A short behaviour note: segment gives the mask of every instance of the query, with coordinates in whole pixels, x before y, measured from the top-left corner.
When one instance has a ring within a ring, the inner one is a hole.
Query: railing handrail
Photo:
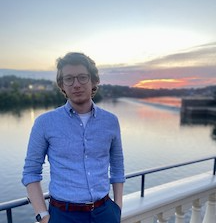
[[[28,197],[26,197],[18,199],[5,202],[0,203],[0,211],[3,211],[9,209],[18,207],[26,205],[30,203],[30,199],[29,201]],[[49,193],[47,192],[43,194],[45,199],[49,199]]]
[[[143,170],[136,172],[130,173],[126,175],[126,179],[128,179],[136,177],[141,176],[141,197],[144,197],[145,181],[145,175],[152,173],[153,173],[157,172],[174,168],[184,166],[201,162],[205,161],[212,160],[214,159],[213,174],[214,176],[216,172],[216,156],[210,156],[208,157],[207,157],[200,159],[193,160],[176,164],[169,165],[165,166],[162,166],[154,168],[147,169],[142,171]]]
[[[210,156],[205,158],[194,160],[189,161],[176,164],[166,165],[161,166],[147,169],[134,172],[126,174],[125,176],[126,178],[127,179],[144,175],[146,175],[148,174],[157,172],[174,168],[184,166],[191,164],[194,164],[200,162],[207,161],[212,159],[216,159],[216,156]],[[215,175],[215,173],[216,169],[214,167],[213,171],[213,175]]]
[[[176,164],[169,165],[165,166],[161,166],[154,168],[143,170],[137,172],[133,172],[125,175],[126,179],[128,179],[141,176],[141,197],[144,197],[145,181],[145,175],[157,172],[174,168],[188,165],[197,163],[214,159],[213,174],[214,176],[216,172],[216,156],[210,156],[200,159],[198,159],[180,163]],[[0,204],[0,211],[6,211],[7,213],[7,219],[8,223],[12,223],[12,209],[18,207],[26,205],[30,203],[30,200],[27,198],[29,197],[26,197],[22,198],[5,202],[1,203]],[[47,192],[43,194],[45,199],[49,199],[49,193]]]

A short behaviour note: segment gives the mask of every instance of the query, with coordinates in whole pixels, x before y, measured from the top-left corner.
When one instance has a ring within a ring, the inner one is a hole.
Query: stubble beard
[[[79,98],[70,99],[70,102],[75,105],[81,106],[86,104],[90,102],[92,100],[89,98],[90,99],[86,98],[81,98],[83,97]]]

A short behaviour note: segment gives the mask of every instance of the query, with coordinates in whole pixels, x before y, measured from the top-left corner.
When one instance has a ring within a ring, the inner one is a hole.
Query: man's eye
[[[71,77],[66,77],[65,80],[68,81],[72,81],[74,79]]]
[[[84,80],[88,77],[85,75],[80,75],[80,77],[79,78],[83,80]]]

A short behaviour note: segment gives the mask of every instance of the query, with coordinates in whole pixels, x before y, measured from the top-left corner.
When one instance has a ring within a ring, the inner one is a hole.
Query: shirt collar
[[[74,114],[78,114],[76,112],[71,105],[69,101],[67,101],[65,105],[65,108],[67,112],[69,115]],[[92,116],[96,117],[98,108],[94,102],[92,100],[92,108],[91,112]]]

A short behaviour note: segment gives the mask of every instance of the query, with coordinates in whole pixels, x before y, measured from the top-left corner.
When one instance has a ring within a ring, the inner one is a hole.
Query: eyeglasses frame
[[[86,73],[88,74],[84,73],[81,73],[75,76],[71,75],[62,76],[62,83],[67,86],[72,86],[74,84],[75,80],[76,78],[78,82],[82,85],[84,85],[88,83],[90,79],[90,74]],[[84,75],[88,76],[88,81],[85,83],[80,83],[79,78],[80,75]],[[65,84],[64,81],[64,77],[68,77],[69,76],[73,78],[73,80],[72,84]]]

